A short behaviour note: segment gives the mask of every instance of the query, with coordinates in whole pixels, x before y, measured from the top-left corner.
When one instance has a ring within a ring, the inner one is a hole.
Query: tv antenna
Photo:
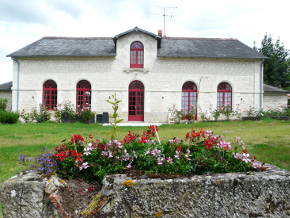
[[[156,15],[163,16],[163,33],[165,37],[166,35],[166,17],[168,17],[173,18],[174,16],[175,15],[171,15],[167,14],[167,9],[177,9],[176,5],[175,7],[162,7],[163,9],[163,14],[154,14]],[[155,7],[159,7],[161,6],[157,6]]]

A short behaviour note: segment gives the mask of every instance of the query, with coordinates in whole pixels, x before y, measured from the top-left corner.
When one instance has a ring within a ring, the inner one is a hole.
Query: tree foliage
[[[266,34],[263,39],[261,43],[261,48],[258,49],[259,52],[265,56],[269,58],[264,61],[264,82],[267,84],[286,89],[290,89],[290,63],[289,52],[286,48],[285,50],[283,43],[281,43],[279,38],[276,42],[274,42],[271,36]]]

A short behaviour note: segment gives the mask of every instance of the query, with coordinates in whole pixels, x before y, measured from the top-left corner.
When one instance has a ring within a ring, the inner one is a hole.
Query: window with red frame
[[[76,109],[77,111],[81,111],[86,109],[90,109],[91,107],[91,84],[86,80],[82,80],[78,82],[76,92]]]
[[[43,99],[42,104],[49,110],[53,110],[57,108],[57,84],[52,80],[47,80],[43,85]]]
[[[185,115],[191,112],[195,112],[196,114],[197,106],[197,87],[193,82],[189,81],[187,82],[185,82],[182,87],[182,111]]]
[[[230,84],[225,82],[223,82],[218,85],[217,94],[217,107],[221,109],[221,108],[226,106],[230,107],[231,110],[232,108],[232,88]]]
[[[134,41],[136,42],[131,43],[130,52],[130,68],[143,68],[144,66],[144,47],[142,43],[138,41]]]

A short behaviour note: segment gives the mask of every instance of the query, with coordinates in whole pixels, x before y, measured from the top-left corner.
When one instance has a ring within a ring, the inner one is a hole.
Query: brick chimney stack
[[[162,30],[158,30],[158,36],[162,37]]]

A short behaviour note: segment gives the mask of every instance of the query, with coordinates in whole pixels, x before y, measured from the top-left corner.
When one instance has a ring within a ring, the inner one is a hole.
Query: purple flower
[[[26,155],[25,154],[21,154],[21,156],[17,159],[20,161],[25,161]]]

